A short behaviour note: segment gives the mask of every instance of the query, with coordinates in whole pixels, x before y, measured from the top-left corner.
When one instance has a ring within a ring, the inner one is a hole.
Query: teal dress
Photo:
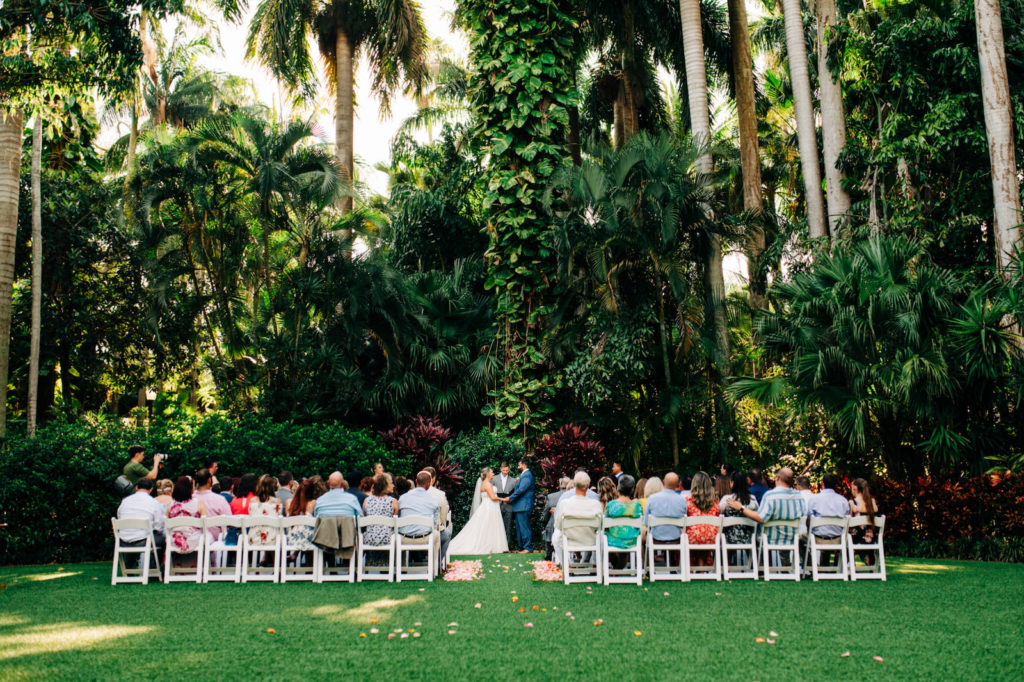
[[[641,532],[640,528],[617,526],[605,530],[609,546],[624,549],[628,549],[634,547]],[[605,518],[643,518],[643,505],[637,500],[624,503],[618,500],[612,500],[605,506]]]

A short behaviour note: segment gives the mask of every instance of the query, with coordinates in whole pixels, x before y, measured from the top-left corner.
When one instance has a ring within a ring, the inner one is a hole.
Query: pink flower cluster
[[[471,581],[479,579],[483,577],[482,561],[476,560],[457,560],[449,563],[443,577],[443,581]]]
[[[533,562],[533,579],[541,581],[561,581],[563,577],[562,571],[558,563],[551,561],[537,561]]]

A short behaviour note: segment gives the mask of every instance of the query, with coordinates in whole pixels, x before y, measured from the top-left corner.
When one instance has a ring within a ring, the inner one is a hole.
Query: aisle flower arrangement
[[[533,562],[533,579],[536,581],[561,581],[563,577],[562,571],[558,563],[551,561],[537,561]]]
[[[456,560],[449,563],[443,577],[443,581],[471,581],[479,579],[483,577],[482,561],[476,560]]]

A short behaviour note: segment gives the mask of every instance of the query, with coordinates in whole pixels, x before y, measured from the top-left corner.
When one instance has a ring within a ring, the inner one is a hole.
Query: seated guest
[[[753,511],[757,511],[758,505],[756,498],[752,495],[749,489],[749,481],[747,475],[742,472],[733,472],[730,476],[730,492],[719,500],[719,509],[724,517],[743,516],[741,511],[733,509],[729,504],[731,500],[737,500],[743,508]],[[749,544],[755,529],[748,526],[731,526],[724,529],[725,538],[728,543],[741,544]]]
[[[140,477],[135,484],[136,489],[134,493],[123,498],[117,510],[117,519],[140,519],[149,521],[151,525],[155,542],[158,547],[162,547],[165,541],[164,530],[165,509],[151,495],[153,488],[153,479],[145,477]],[[128,529],[119,532],[121,542],[132,545],[143,544],[146,538],[146,531],[139,529]]]
[[[416,477],[416,487],[402,495],[398,500],[399,518],[414,516],[424,517],[431,520],[432,525],[414,525],[404,527],[401,532],[404,536],[412,538],[424,537],[430,534],[433,530],[438,529],[442,521],[440,515],[441,507],[434,495],[429,492],[432,481],[431,475],[425,471],[420,471]]]
[[[618,496],[607,503],[604,509],[604,518],[643,518],[643,508],[639,501],[632,499],[635,483],[633,477],[627,474],[619,476],[618,487]],[[627,526],[614,526],[605,530],[609,546],[624,549],[635,548],[641,529]],[[628,557],[619,555],[623,564]]]
[[[255,474],[248,473],[241,476],[234,490],[235,497],[231,501],[230,505],[232,513],[236,515],[248,515],[248,511],[251,501],[255,498],[256,488],[259,480]]]
[[[398,476],[394,478],[394,492],[392,496],[399,500],[401,496],[410,491],[414,487],[411,480],[403,476]]]
[[[316,501],[327,489],[319,475],[305,480],[301,485],[297,493],[291,500],[287,509],[288,516],[294,516],[313,515]],[[312,542],[313,528],[309,526],[295,526],[288,530],[288,544],[295,546],[302,551],[311,551],[315,548]]]
[[[749,489],[751,493],[760,504],[764,494],[768,491],[768,487],[764,485],[763,478],[760,468],[751,468],[748,474]]]
[[[172,493],[175,483],[168,479],[161,479],[156,481],[155,490],[156,491],[155,500],[167,510],[173,502]]]
[[[681,477],[680,487],[681,491],[681,495],[685,498],[689,498],[691,493],[692,476],[684,473]]]
[[[878,508],[877,504],[871,493],[869,485],[864,478],[856,478],[851,485],[851,492],[853,499],[849,502],[851,515],[866,515],[870,525],[850,528],[851,541],[855,544],[866,544],[875,542],[875,532],[874,523]],[[873,554],[869,552],[858,552],[857,556],[863,560],[867,565],[872,565],[874,558]]]
[[[359,484],[359,488],[364,494],[367,497],[371,495],[374,481],[374,476],[368,476],[362,478]]]
[[[329,475],[327,483],[328,491],[318,498],[314,507],[314,516],[323,517],[351,516],[355,517],[363,515],[361,506],[357,498],[346,490],[346,483],[340,472],[336,471]]]
[[[291,471],[282,471],[277,478],[279,486],[275,496],[282,502],[283,507],[286,507],[288,502],[292,499],[294,495],[291,486],[294,481]]]
[[[814,494],[810,486],[810,479],[805,475],[795,476],[794,482],[796,491],[804,498],[805,505],[809,504],[811,498]],[[802,539],[806,538],[808,527],[807,517],[805,516],[801,524],[800,534]]]
[[[686,501],[682,496],[679,490],[679,477],[675,472],[670,472],[664,477],[663,489],[649,496],[645,513],[645,523],[648,527],[651,540],[655,543],[673,543],[679,541],[681,530],[678,526],[664,525],[650,526],[650,518],[655,517],[661,517],[678,519],[686,517],[687,509]]]
[[[555,549],[555,561],[561,561],[561,533],[558,528],[562,519],[566,517],[583,518],[593,518],[602,516],[603,512],[601,503],[588,495],[591,479],[585,471],[577,471],[573,480],[573,492],[563,495],[556,506],[555,519],[555,530],[553,536],[553,542]],[[584,528],[572,528],[566,536],[567,540],[575,544],[593,544],[594,536],[590,531]]]
[[[167,513],[168,518],[190,517],[200,518],[206,515],[205,505],[194,496],[194,488],[192,479],[186,475],[178,478],[174,485],[171,495],[173,501]],[[179,553],[189,553],[197,551],[202,535],[202,529],[197,527],[181,527],[173,530],[167,540]]]
[[[648,479],[645,486],[644,497],[641,501],[645,506],[646,510],[646,505],[651,496],[663,491],[665,487],[662,480],[656,476]],[[677,486],[678,484],[678,476],[676,476]]]
[[[205,506],[207,516],[231,516],[231,511],[229,503],[225,501],[223,497],[212,491],[212,474],[205,468],[198,471],[195,478],[196,489],[194,497]],[[219,539],[223,529],[218,526],[214,526],[209,529],[210,538],[215,542]]]
[[[717,474],[714,478],[714,486],[716,499],[720,499],[731,493],[731,482],[728,476]]]
[[[358,502],[361,506],[367,494],[360,489],[360,482],[362,481],[363,477],[361,473],[357,471],[350,471],[345,478],[347,491],[352,495],[356,497]]]
[[[811,496],[807,506],[807,518],[826,517],[848,517],[851,511],[849,503],[846,498],[836,492],[839,481],[838,476],[832,473],[826,473],[822,479],[822,488],[820,492]],[[842,532],[841,527],[832,525],[818,526],[812,530],[818,544],[840,544]],[[833,551],[823,557],[829,560],[838,558]]]
[[[636,483],[633,494],[633,499],[642,500],[646,500],[647,495],[645,491],[645,487],[648,479],[645,477],[641,477]]]
[[[618,497],[618,490],[616,481],[609,477],[603,477],[598,481],[597,488],[597,494],[602,507],[603,508],[612,500]]]
[[[545,559],[550,560],[553,555],[553,547],[552,543],[554,532],[555,510],[560,499],[567,494],[571,494],[568,491],[572,483],[568,477],[563,476],[559,479],[558,486],[558,490],[548,494],[545,500],[545,504],[541,519],[541,523],[544,528],[542,536],[546,546],[546,552]]]
[[[224,477],[219,484],[214,485],[220,487],[219,493],[230,506],[230,504],[234,498],[233,492],[236,484],[236,480],[230,477]]]
[[[282,517],[282,501],[276,497],[279,482],[275,477],[265,474],[258,481],[255,497],[248,505],[248,516],[253,517]],[[275,543],[278,535],[278,529],[270,526],[254,526],[248,529],[248,543],[255,545],[267,545]]]
[[[363,504],[363,511],[365,516],[378,516],[393,517],[398,515],[399,503],[389,494],[394,490],[394,486],[389,476],[385,474],[380,474],[372,478],[373,484],[369,494]],[[392,528],[380,525],[371,525],[364,528],[362,540],[364,544],[375,546],[386,546],[392,541]]]
[[[715,495],[715,491],[710,475],[700,470],[693,477],[691,484],[691,493],[687,500],[687,515],[691,517],[698,516],[719,516],[718,499]],[[717,538],[718,530],[715,526],[707,525],[688,526],[687,531],[688,541],[692,544],[713,544]],[[695,565],[711,566],[714,562],[714,554],[709,550],[701,550],[692,554],[696,557]]]
[[[757,511],[753,511],[740,504],[739,500],[733,499],[728,502],[731,509],[739,511],[745,516],[761,523],[773,520],[799,520],[806,516],[806,503],[799,493],[791,488],[794,480],[794,472],[788,467],[783,467],[777,474],[775,488],[765,493],[759,503]],[[764,537],[767,542],[774,544],[790,544],[797,538],[798,529],[783,526],[765,529]],[[782,554],[785,560],[789,559],[789,552]]]

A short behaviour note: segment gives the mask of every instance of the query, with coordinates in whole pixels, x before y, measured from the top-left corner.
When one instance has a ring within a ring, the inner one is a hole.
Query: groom
[[[516,526],[518,544],[521,553],[532,552],[532,535],[529,522],[529,514],[534,508],[534,478],[524,459],[519,459],[518,467],[521,474],[509,498]]]

